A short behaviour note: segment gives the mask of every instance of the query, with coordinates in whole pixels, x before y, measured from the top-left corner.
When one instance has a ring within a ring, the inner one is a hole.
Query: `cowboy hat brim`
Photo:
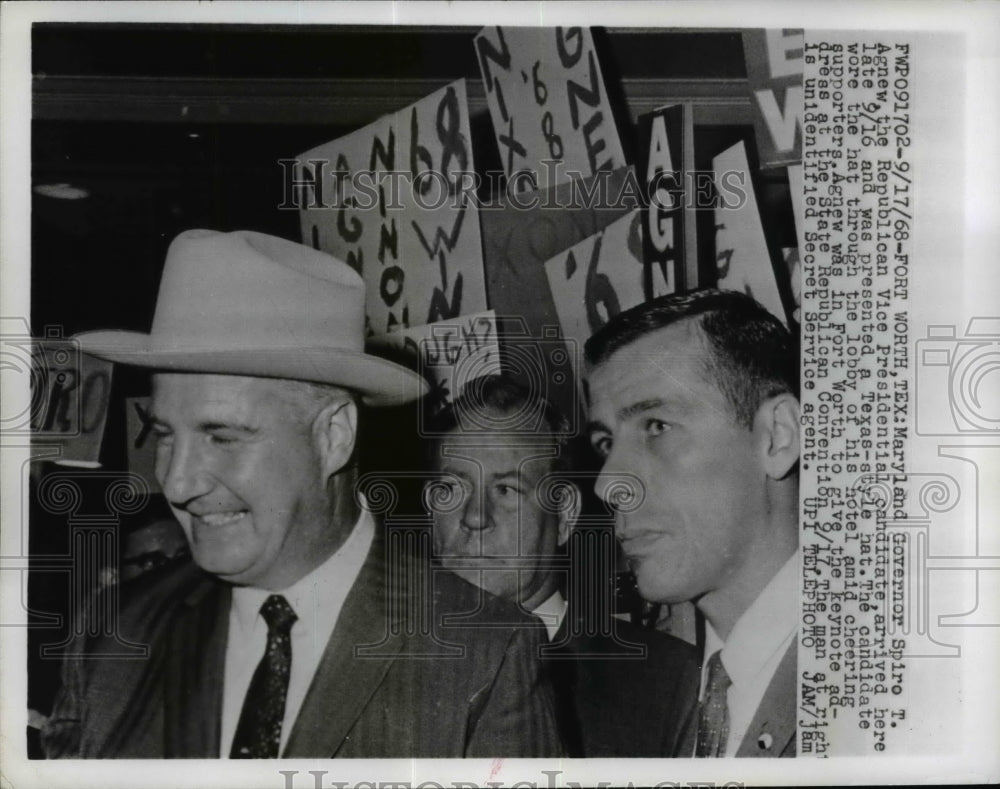
[[[286,379],[340,386],[357,392],[367,406],[392,406],[414,400],[425,395],[429,387],[421,376],[401,365],[359,351],[324,347],[299,347],[252,349],[169,349],[154,347],[148,334],[122,331],[93,331],[77,335],[82,352],[114,362],[156,370],[239,375]]]

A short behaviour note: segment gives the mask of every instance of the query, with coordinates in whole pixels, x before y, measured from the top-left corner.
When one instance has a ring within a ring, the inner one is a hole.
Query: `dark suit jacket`
[[[736,753],[736,757],[796,757],[797,653],[797,638],[793,640],[780,662]],[[693,715],[687,727],[682,747],[683,755],[693,755],[697,729],[697,715]]]
[[[797,652],[797,637],[791,643],[774,674],[736,755],[738,757],[792,757],[796,756]]]
[[[685,731],[697,708],[700,671],[699,651],[683,640],[656,631],[646,630],[617,619],[612,619],[613,635],[575,635],[570,632],[568,616],[551,645],[543,648],[543,661],[556,689],[557,713],[565,744],[571,756],[649,758],[679,756]]]
[[[430,575],[414,563],[398,564],[387,574],[385,540],[378,538],[345,604],[284,750],[283,757],[535,757],[561,754],[549,687],[543,682],[535,654],[542,639],[538,628],[507,625],[484,628],[481,623],[526,621],[504,603],[444,571]],[[150,645],[148,659],[68,659],[64,665],[63,684],[42,738],[48,757],[210,758],[219,756],[222,684],[231,594],[229,586],[189,564],[142,579],[135,590],[126,589],[117,634],[126,640]],[[89,654],[113,652],[114,638],[101,635],[86,640],[82,650]]]

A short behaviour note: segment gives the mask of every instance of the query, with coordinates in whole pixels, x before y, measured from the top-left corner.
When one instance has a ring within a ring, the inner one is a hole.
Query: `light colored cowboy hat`
[[[150,334],[124,331],[91,331],[77,335],[83,352],[116,362],[161,370],[247,375],[332,384],[354,390],[369,405],[394,405],[421,397],[429,388],[423,378],[403,366],[365,353],[365,288],[362,279],[344,262],[298,243],[252,231],[224,233],[208,230],[189,230],[176,237],[168,250]]]

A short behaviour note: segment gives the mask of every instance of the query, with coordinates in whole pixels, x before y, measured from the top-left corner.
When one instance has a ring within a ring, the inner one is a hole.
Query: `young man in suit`
[[[616,533],[637,577],[639,591],[647,600],[670,603],[691,599],[705,618],[706,634],[699,714],[689,723],[689,756],[782,756],[795,754],[796,656],[799,594],[798,513],[799,405],[796,349],[788,330],[750,297],[733,292],[703,291],[662,297],[617,315],[586,343],[586,382],[591,443],[605,461],[595,489],[617,511]],[[640,488],[621,498],[621,491],[636,479]]]
[[[258,758],[542,756],[560,753],[550,699],[533,657],[539,638],[498,600],[482,611],[487,620],[507,616],[508,628],[482,628],[474,619],[446,628],[440,619],[451,607],[474,609],[479,591],[450,574],[410,586],[411,571],[357,491],[358,402],[372,406],[401,404],[425,393],[425,382],[407,369],[364,353],[364,286],[346,264],[302,245],[254,232],[187,231],[169,249],[151,333],[97,332],[80,335],[82,349],[100,357],[153,369],[152,423],[157,437],[156,475],[188,541],[194,562],[144,576],[121,596],[126,600],[114,626],[92,627],[65,662],[64,683],[42,736],[47,755],[54,757],[203,757]],[[116,660],[108,655],[113,640],[148,646],[148,660]]]
[[[559,724],[569,755],[589,757],[652,757],[676,755],[684,732],[677,722],[696,706],[697,652],[691,645],[665,634],[642,629],[611,617],[610,587],[595,553],[605,542],[585,538],[575,527],[582,503],[569,449],[569,423],[549,401],[506,374],[482,376],[467,383],[461,395],[436,416],[429,432],[430,467],[437,475],[427,486],[425,499],[432,516],[435,560],[472,583],[534,614],[544,626],[550,642],[539,654],[556,689]]]

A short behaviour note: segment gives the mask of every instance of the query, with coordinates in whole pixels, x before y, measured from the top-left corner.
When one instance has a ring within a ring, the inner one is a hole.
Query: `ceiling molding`
[[[448,84],[448,80],[418,79],[263,79],[36,76],[33,81],[33,119],[51,121],[123,121],[161,123],[221,123],[324,124],[356,128],[408,105]],[[637,116],[669,103],[692,102],[696,125],[739,125],[753,122],[746,79],[625,79],[621,85],[634,123]],[[466,81],[470,114],[488,111],[483,86],[478,79]]]

